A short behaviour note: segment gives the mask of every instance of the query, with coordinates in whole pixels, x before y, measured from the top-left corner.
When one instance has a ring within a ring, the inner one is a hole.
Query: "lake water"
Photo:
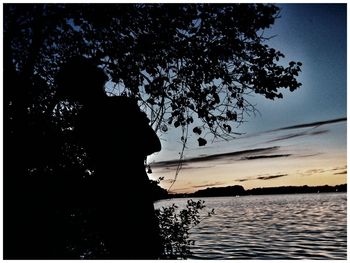
[[[329,194],[306,194],[229,197],[199,198],[205,201],[207,211],[215,208],[215,215],[205,219],[191,231],[190,239],[195,240],[195,244],[192,248],[193,255],[190,259],[250,259],[254,260],[283,259],[339,259],[346,260],[347,252],[347,193],[331,193]],[[185,206],[187,198],[163,200],[155,204],[155,208],[176,204],[181,208]]]

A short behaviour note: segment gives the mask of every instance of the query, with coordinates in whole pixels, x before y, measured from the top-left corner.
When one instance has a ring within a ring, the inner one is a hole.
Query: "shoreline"
[[[266,195],[294,194],[330,193],[347,193],[347,184],[340,184],[342,185],[330,186],[326,185],[320,186],[292,186],[272,187],[256,188],[245,190],[242,186],[238,185],[224,187],[220,187],[208,188],[191,193],[175,194],[169,194],[165,199],[183,198],[194,197],[222,197],[233,196],[231,197],[239,196]]]

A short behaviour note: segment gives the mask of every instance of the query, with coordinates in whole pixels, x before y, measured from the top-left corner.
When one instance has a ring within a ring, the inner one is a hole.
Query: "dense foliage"
[[[254,112],[255,108],[247,99],[247,94],[258,93],[269,99],[282,98],[281,89],[287,88],[292,91],[301,85],[296,79],[302,63],[290,62],[288,66],[279,65],[278,61],[285,56],[282,53],[268,46],[263,32],[273,24],[279,13],[279,8],[273,5],[253,4],[83,4],[76,5],[61,4],[4,4],[4,32],[5,66],[8,71],[12,70],[34,84],[22,87],[9,97],[6,106],[13,100],[17,100],[20,95],[37,93],[35,107],[42,111],[50,111],[49,105],[51,96],[54,92],[55,77],[60,64],[74,55],[81,55],[95,59],[97,64],[104,68],[111,81],[106,90],[113,94],[136,97],[143,108],[147,111],[156,130],[167,131],[169,126],[186,127],[198,117],[202,122],[193,124],[192,131],[199,136],[198,145],[205,145],[206,141],[203,137],[203,129],[207,129],[217,136],[234,134],[230,123],[243,121],[245,115]],[[32,105],[34,97],[26,101],[22,101],[27,107]]]

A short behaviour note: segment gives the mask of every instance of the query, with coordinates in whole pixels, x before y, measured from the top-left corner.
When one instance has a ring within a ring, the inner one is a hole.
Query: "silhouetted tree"
[[[196,191],[195,193],[191,194],[191,196],[200,197],[222,196],[235,196],[244,195],[245,193],[245,191],[243,187],[239,185],[233,185],[235,186],[220,187],[216,187],[208,188],[201,190]]]
[[[152,200],[156,201],[158,200],[165,199],[169,198],[169,195],[167,190],[159,186],[160,182],[165,178],[161,177],[157,180],[154,180],[150,179],[150,186],[152,194]]]
[[[253,4],[4,4],[3,31],[4,56],[4,216],[5,256],[10,257],[21,251],[22,255],[34,255],[45,250],[45,239],[55,234],[48,231],[37,232],[36,226],[43,226],[53,218],[66,217],[66,215],[58,215],[52,207],[69,205],[69,199],[64,193],[74,193],[74,186],[82,185],[93,172],[85,151],[75,143],[72,137],[72,126],[79,106],[66,102],[57,103],[54,97],[56,90],[56,76],[62,64],[75,55],[91,58],[103,69],[111,80],[105,91],[111,94],[134,97],[148,115],[155,130],[166,132],[169,126],[181,129],[184,144],[189,129],[198,136],[199,146],[207,144],[202,131],[206,129],[216,136],[224,137],[235,134],[231,126],[233,122],[242,122],[245,116],[255,111],[255,107],[247,99],[247,94],[258,93],[269,99],[282,98],[281,89],[295,90],[301,85],[296,79],[300,71],[301,62],[291,62],[286,66],[279,65],[278,61],[284,57],[282,53],[268,46],[263,31],[273,24],[279,13],[279,8],[273,5]],[[21,240],[15,238],[26,230],[26,237]],[[38,214],[35,219],[22,220],[34,213]],[[193,124],[197,117],[202,123]],[[36,241],[41,243],[42,247],[34,245]],[[56,229],[63,229],[62,225]]]
[[[291,62],[286,67],[277,63],[284,55],[266,44],[267,37],[263,36],[263,30],[269,28],[278,16],[279,8],[273,5],[249,4],[134,4],[127,5],[113,4],[82,4],[78,5],[38,4],[6,4],[4,8],[4,41],[6,66],[13,69],[19,74],[34,81],[34,76],[39,80],[44,80],[47,86],[42,92],[47,94],[54,89],[55,75],[60,64],[73,55],[82,55],[96,59],[96,63],[103,67],[113,83],[108,91],[112,93],[136,97],[148,112],[155,129],[167,130],[167,126],[183,127],[194,122],[194,116],[202,120],[202,126],[192,127],[195,134],[201,135],[203,128],[207,128],[217,136],[234,133],[229,122],[241,122],[244,118],[244,114],[256,110],[249,102],[246,95],[253,93],[261,94],[269,99],[282,98],[279,88],[287,88],[293,91],[301,85],[295,78],[300,71],[301,63]],[[199,145],[204,145],[206,139],[199,137]],[[23,87],[20,93],[29,92],[28,88]]]

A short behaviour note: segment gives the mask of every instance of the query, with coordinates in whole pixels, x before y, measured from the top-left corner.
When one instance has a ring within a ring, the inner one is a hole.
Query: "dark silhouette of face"
[[[104,89],[104,85],[107,80],[107,76],[104,74],[103,70],[98,68],[91,60],[81,57],[74,57],[62,66],[61,70],[57,76],[57,82],[58,86],[57,95],[59,99],[77,100],[84,103],[98,99],[105,96]]]

